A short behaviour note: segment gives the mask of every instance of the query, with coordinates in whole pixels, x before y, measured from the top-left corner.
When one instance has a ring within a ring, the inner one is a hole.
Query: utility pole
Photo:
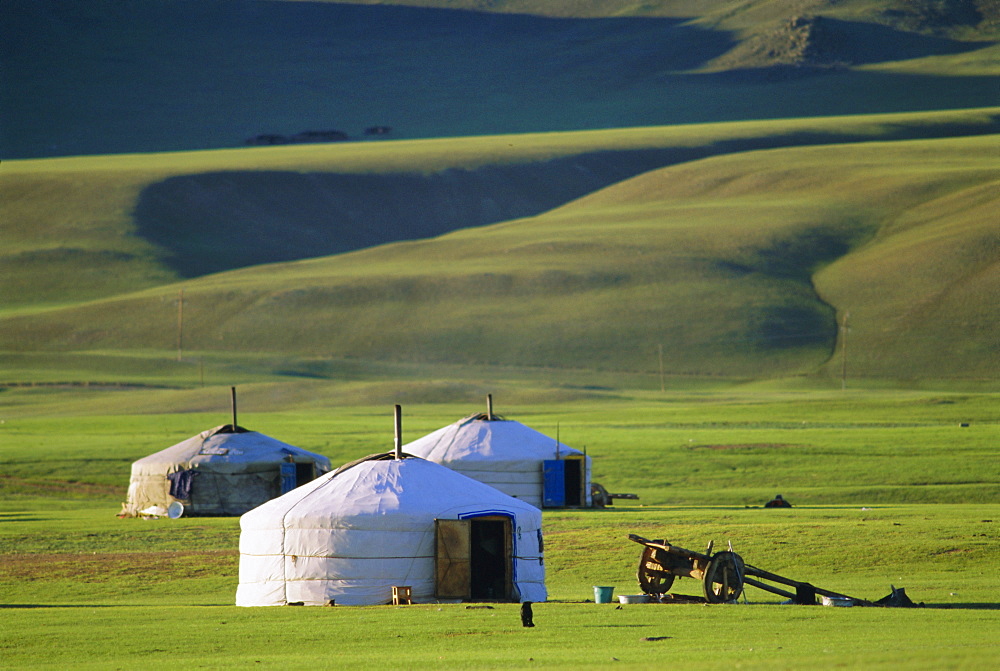
[[[665,392],[664,376],[663,361],[663,347],[661,342],[658,346],[659,362],[659,369],[660,379],[661,393]]]
[[[178,305],[177,345],[177,360],[178,362],[182,361],[183,333],[183,315],[184,293],[183,288],[179,290]]]
[[[842,378],[842,390],[846,390],[847,370],[847,343],[848,325],[849,311],[846,311],[843,318],[841,329]]]

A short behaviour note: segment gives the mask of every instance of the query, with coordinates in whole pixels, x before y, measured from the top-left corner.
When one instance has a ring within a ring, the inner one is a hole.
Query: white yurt
[[[518,422],[493,414],[492,397],[488,396],[486,413],[475,414],[442,428],[404,446],[406,452],[443,465],[467,476],[496,488],[509,495],[538,507],[591,507],[591,459],[583,453]]]
[[[158,452],[138,460],[132,464],[127,499],[119,516],[128,517],[148,514],[177,516],[238,516],[331,470],[330,459],[254,431],[250,431],[236,424],[234,393],[233,423],[215,427]]]
[[[403,453],[397,448],[395,452],[373,455],[352,463],[246,513],[241,519],[239,582],[235,601],[238,606],[305,605],[378,605],[392,602],[394,588],[405,588],[413,603],[444,601],[546,601],[542,547],[541,513],[538,509],[437,464]]]

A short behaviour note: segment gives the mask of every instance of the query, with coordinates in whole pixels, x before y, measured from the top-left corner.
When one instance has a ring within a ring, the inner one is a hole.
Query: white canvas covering
[[[499,515],[512,519],[512,585],[520,601],[546,601],[542,559],[541,516],[540,510],[448,469],[419,458],[402,459],[368,459],[326,475],[244,514],[241,519],[239,582],[235,603],[240,606],[264,606],[300,603],[307,605],[373,605],[390,603],[393,586],[410,586],[414,603],[435,601],[435,519],[450,520]]]
[[[121,514],[132,517],[151,507],[167,508],[175,501],[182,501],[187,515],[206,515],[231,516],[240,515],[281,494],[281,463],[313,464],[314,475],[322,475],[332,469],[328,458],[256,432],[225,425],[210,429],[170,447],[138,460],[132,464],[128,496]],[[184,499],[171,495],[171,475],[190,472],[190,495]]]
[[[592,505],[590,496],[591,460],[580,451],[559,443],[555,440],[518,422],[494,416],[490,419],[483,415],[473,415],[431,433],[404,446],[404,451],[440,464],[474,479],[494,487],[511,496],[542,508],[544,491],[542,467],[543,461],[571,457],[582,457],[584,462],[583,492],[586,507]]]

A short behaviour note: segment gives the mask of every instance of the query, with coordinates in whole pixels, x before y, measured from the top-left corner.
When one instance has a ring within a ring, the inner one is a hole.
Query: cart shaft
[[[753,576],[797,588],[809,584],[802,581],[796,581],[746,564],[744,571],[746,576]],[[746,583],[767,591],[784,596],[789,596],[795,599],[795,595],[764,584],[749,578],[745,578]],[[850,599],[857,602],[864,602],[864,600],[828,590],[811,586],[816,594],[829,597]]]

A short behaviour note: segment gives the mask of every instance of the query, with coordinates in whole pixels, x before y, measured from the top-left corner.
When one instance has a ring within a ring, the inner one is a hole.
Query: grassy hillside
[[[0,175],[2,258],[6,271],[0,282],[8,310],[98,298],[198,275],[261,263],[314,257],[369,247],[389,241],[434,236],[453,230],[538,214],[595,190],[652,169],[714,155],[772,147],[997,133],[997,109],[917,114],[792,120],[522,136],[499,136],[417,142],[365,143],[248,149],[233,151],[6,162]]]
[[[634,2],[627,0],[330,2],[153,0],[139,5],[101,0],[12,0],[0,8],[10,39],[0,54],[0,156],[61,158],[5,161],[0,169],[0,347],[5,381],[177,385],[218,375],[241,381],[344,377],[376,386],[343,393],[381,400],[384,376],[440,380],[431,397],[457,388],[479,394],[481,381],[540,380],[556,369],[563,388],[657,386],[664,375],[703,380],[848,377],[913,384],[926,377],[975,385],[996,383],[996,316],[986,296],[995,293],[996,237],[991,233],[997,130],[998,10],[987,0],[895,2]],[[333,129],[363,141],[155,154],[121,152],[239,146],[250,136]],[[373,125],[392,127],[387,136],[363,134]]]
[[[987,297],[997,293],[995,270],[1000,250],[991,213],[996,207],[999,141],[996,135],[954,139],[818,146],[738,153],[651,171],[533,217],[326,258],[240,270],[59,309],[29,309],[6,316],[0,347],[10,352],[169,352],[176,346],[178,289],[184,288],[184,346],[189,352],[426,364],[577,369],[656,375],[661,347],[665,374],[766,378],[813,374],[827,364],[827,375],[839,376],[838,324],[849,311],[849,376],[909,380],[930,376],[974,382],[996,380],[996,313]],[[338,374],[319,365],[310,373],[320,377]],[[419,145],[419,151],[435,151],[432,143]]]
[[[340,130],[355,140],[371,139],[363,131],[374,126],[391,126],[391,138],[417,138],[590,129],[771,118],[970,108],[999,104],[994,80],[1000,59],[996,3],[968,0],[957,2],[735,2],[528,1],[502,2],[453,1],[344,3],[267,0],[209,4],[195,0],[149,0],[140,4],[100,0],[9,0],[0,6],[0,20],[8,37],[0,59],[5,86],[0,89],[0,158],[14,158],[235,147],[258,135]]]

